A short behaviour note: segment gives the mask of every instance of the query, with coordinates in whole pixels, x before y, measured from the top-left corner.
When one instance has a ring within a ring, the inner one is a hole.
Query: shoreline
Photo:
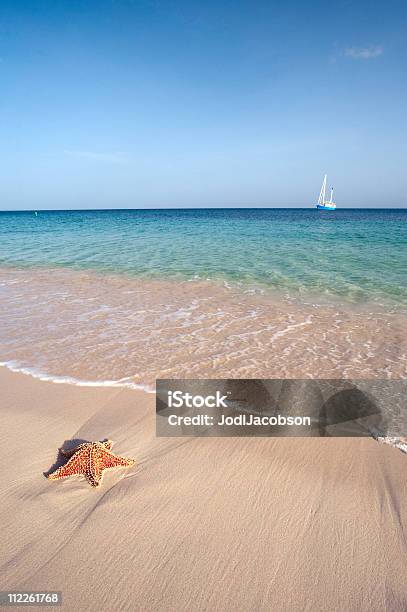
[[[129,379],[109,380],[101,380],[103,381],[78,379],[69,376],[59,375],[53,375],[33,368],[29,368],[18,364],[13,360],[5,362],[0,362],[0,368],[4,368],[13,373],[20,374],[31,377],[42,382],[49,382],[55,384],[65,384],[79,387],[122,388],[142,391],[149,394],[155,394],[155,390],[151,387],[147,385],[125,382]]]
[[[88,388],[96,388],[105,389],[109,388],[116,389],[126,389],[144,393],[156,396],[156,390],[150,386],[144,385],[138,385],[134,383],[121,381],[91,381],[71,379],[70,377],[59,376],[53,376],[25,368],[19,368],[4,362],[0,362],[0,368],[4,368],[10,372],[16,374],[30,377],[41,382],[62,385],[70,385],[75,387]],[[371,437],[377,442],[388,445],[407,454],[407,437],[384,436],[379,432],[371,432]]]
[[[407,566],[405,460],[403,453],[368,438],[306,439],[223,438],[219,439],[155,438],[154,395],[130,389],[83,387],[39,381],[1,368],[0,373],[1,463],[5,468],[0,508],[3,531],[13,536],[2,541],[3,588],[31,590],[63,590],[62,609],[97,610],[107,605],[118,610],[151,609],[168,612],[174,609],[238,611],[279,609],[283,612],[303,610],[305,604],[319,612],[335,609],[405,610],[407,594],[403,576]],[[94,440],[108,437],[114,440],[113,452],[136,459],[135,468],[107,472],[101,488],[93,491],[80,476],[53,483],[42,476],[54,463],[58,447],[71,439]],[[80,562],[81,574],[70,570]]]

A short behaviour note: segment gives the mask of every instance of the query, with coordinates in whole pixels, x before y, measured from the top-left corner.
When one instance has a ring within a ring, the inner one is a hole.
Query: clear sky
[[[313,206],[325,171],[335,187],[338,206],[407,206],[407,5],[402,1],[386,0],[327,1],[199,0],[0,0],[0,209],[234,206]]]

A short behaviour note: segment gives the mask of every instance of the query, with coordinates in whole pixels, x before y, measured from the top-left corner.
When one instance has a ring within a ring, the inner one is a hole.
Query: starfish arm
[[[72,475],[78,474],[82,474],[84,471],[84,457],[79,453],[71,457],[67,463],[48,475],[47,478],[51,480],[56,480],[68,477]]]
[[[92,487],[96,488],[100,486],[102,479],[103,475],[103,471],[97,468],[85,473],[85,477],[87,481]]]
[[[103,446],[108,450],[112,450],[111,449],[113,445],[113,441],[111,440],[107,440],[103,442],[102,441]]]
[[[127,458],[114,455],[109,452],[103,452],[103,466],[107,469],[115,467],[129,467],[135,464],[135,460]]]

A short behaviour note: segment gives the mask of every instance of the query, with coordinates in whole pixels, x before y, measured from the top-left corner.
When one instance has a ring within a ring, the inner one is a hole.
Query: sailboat
[[[333,187],[331,188],[330,195],[330,199],[328,200],[325,199],[326,195],[326,191],[327,175],[325,174],[320,193],[316,207],[321,210],[336,210],[336,205],[333,201]]]

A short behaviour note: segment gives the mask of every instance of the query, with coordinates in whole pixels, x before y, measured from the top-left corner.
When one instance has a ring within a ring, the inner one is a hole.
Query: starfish
[[[99,487],[103,477],[103,470],[119,467],[129,467],[135,464],[135,460],[114,455],[110,450],[113,444],[112,440],[107,440],[102,442],[85,442],[74,448],[69,450],[59,449],[64,457],[71,457],[67,463],[48,475],[47,478],[51,480],[59,480],[74,475],[83,475],[92,487]]]

